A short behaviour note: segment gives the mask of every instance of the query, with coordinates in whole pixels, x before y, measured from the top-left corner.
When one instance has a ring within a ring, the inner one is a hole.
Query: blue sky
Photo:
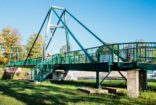
[[[100,37],[103,41],[108,42],[130,42],[138,40],[151,41],[156,41],[156,0],[0,0],[0,32],[5,26],[10,26],[18,30],[22,37],[22,43],[25,44],[29,36],[38,31],[45,16],[48,10],[51,5],[55,5],[65,7],[69,11]],[[93,46],[100,45],[95,39],[91,37],[86,35],[84,31],[80,31],[78,24],[71,24],[70,26],[74,33],[78,34],[77,36],[84,46],[85,47],[89,47]],[[63,45],[65,40],[63,36],[58,35],[53,43],[53,49],[57,49],[56,45]],[[78,48],[75,43],[72,47]],[[67,21],[71,21],[70,19]],[[71,38],[71,42],[73,42]],[[75,22],[70,22],[73,23]]]

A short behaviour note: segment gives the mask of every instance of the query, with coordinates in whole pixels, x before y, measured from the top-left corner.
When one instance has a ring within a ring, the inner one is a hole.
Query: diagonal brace
[[[63,25],[67,30],[75,41],[83,51],[88,58],[93,64],[95,61],[88,53],[83,47],[74,35],[71,31],[66,25],[63,21],[62,19],[60,20]],[[59,18],[59,16],[56,11],[52,8],[51,8],[57,17]]]

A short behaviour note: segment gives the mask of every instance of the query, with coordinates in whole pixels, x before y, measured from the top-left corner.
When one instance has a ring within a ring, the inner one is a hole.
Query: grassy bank
[[[148,82],[149,85],[151,90],[146,92],[142,92],[140,93],[140,97],[137,99],[133,99],[126,96],[125,82],[120,80],[112,81],[105,81],[104,86],[114,86],[119,88],[119,93],[117,94],[90,94],[84,93],[78,90],[77,88],[79,87],[90,86],[90,87],[94,86],[94,82],[92,81],[83,81],[71,82],[73,81],[52,83],[48,82],[41,82],[43,83],[33,85],[26,81],[8,80],[0,80],[0,105],[155,105],[156,101],[156,82],[154,81]]]

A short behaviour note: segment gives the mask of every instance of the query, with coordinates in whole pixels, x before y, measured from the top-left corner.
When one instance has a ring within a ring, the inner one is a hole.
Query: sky
[[[104,41],[109,43],[122,42],[133,42],[138,40],[151,41],[156,42],[156,0],[0,0],[0,32],[4,28],[10,26],[17,30],[21,34],[22,38],[21,42],[24,44],[26,43],[30,35],[38,32],[41,25],[50,6],[54,5],[64,7],[78,19],[83,23]],[[71,18],[67,16],[67,21],[68,25],[75,35],[79,40],[85,48],[95,46],[102,45],[99,42],[84,30],[75,22]],[[64,30],[63,32],[60,28],[55,36],[51,45],[50,50],[55,50],[52,52],[57,52],[61,46],[65,44],[65,35],[63,35]],[[71,37],[70,38],[71,44],[74,49],[79,49],[78,47]],[[45,32],[43,29],[43,35]],[[53,20],[53,14],[52,17]]]

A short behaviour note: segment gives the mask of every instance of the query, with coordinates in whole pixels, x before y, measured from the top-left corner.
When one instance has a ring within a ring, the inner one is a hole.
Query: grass
[[[15,79],[18,79],[27,77],[28,76],[24,74],[28,72],[31,71],[27,69],[23,69],[24,73],[19,75],[15,75],[14,79],[14,80],[6,80],[0,80],[0,105],[155,105],[156,103],[156,80],[149,80],[148,82],[149,90],[146,92],[140,92],[140,94],[139,98],[135,99],[134,99],[127,97],[126,92],[126,85],[125,81],[121,80],[106,80],[103,85],[103,87],[105,86],[110,87],[114,87],[118,89],[120,93],[116,94],[89,94],[82,92],[77,89],[80,87],[93,87],[95,83],[95,81],[74,81],[54,82],[52,83],[48,81],[43,82],[39,84],[32,84],[27,81],[17,80],[15,80]],[[0,68],[0,78],[2,74],[2,70]]]
[[[114,86],[119,88],[119,94],[91,94],[83,93],[76,88],[81,87],[87,86],[91,87],[94,86],[94,81],[73,81],[59,82],[51,83],[47,81],[43,82],[39,84],[31,84],[27,81],[7,80],[0,80],[0,105],[155,105],[156,103],[156,94],[155,90],[156,88],[156,81],[150,81],[149,84],[151,90],[146,92],[141,92],[139,98],[135,99],[130,98],[126,96],[126,92],[125,85],[124,81],[120,80],[109,81],[105,81],[104,86]]]

